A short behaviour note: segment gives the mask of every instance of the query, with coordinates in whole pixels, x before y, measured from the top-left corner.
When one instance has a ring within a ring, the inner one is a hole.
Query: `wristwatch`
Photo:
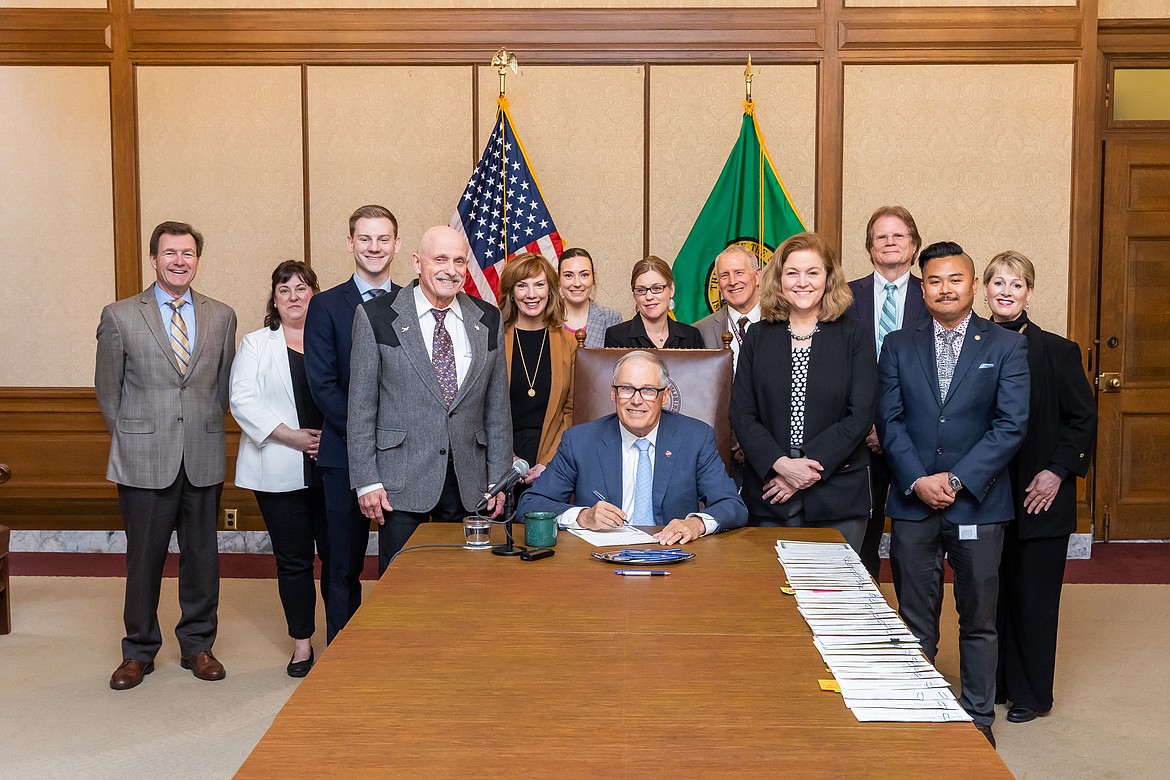
[[[963,485],[960,479],[953,473],[948,472],[948,481],[951,488],[957,493],[962,490]]]

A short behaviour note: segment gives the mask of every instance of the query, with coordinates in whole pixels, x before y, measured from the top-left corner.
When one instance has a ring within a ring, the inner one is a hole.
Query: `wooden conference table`
[[[590,558],[593,546],[561,532],[554,557],[532,562],[461,549],[421,549],[402,553],[286,704],[240,770],[238,778],[359,777],[684,777],[989,778],[1012,776],[982,735],[970,724],[858,723],[837,694],[820,691],[818,680],[829,676],[793,599],[779,592],[785,577],[773,550],[777,538],[823,541],[841,538],[833,531],[748,528],[698,540],[687,547],[697,558],[669,567],[670,577],[615,577],[614,566]],[[462,542],[461,526],[434,524],[419,528],[410,545]]]

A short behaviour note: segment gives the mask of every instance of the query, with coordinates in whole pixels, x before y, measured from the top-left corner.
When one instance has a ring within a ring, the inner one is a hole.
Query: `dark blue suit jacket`
[[[879,362],[879,397],[878,430],[892,473],[892,485],[887,505],[888,516],[901,520],[922,520],[934,511],[908,490],[916,479],[945,471],[954,473],[964,485],[953,504],[941,513],[955,525],[1003,522],[1015,517],[1007,466],[1022,442],[1027,427],[1030,381],[1025,338],[972,314],[945,403],[940,402],[932,320],[887,335]]]
[[[354,311],[362,302],[362,297],[352,277],[344,282],[311,298],[304,327],[304,344],[306,373],[313,399],[323,414],[324,422],[319,448],[317,464],[322,467],[348,469],[348,455],[346,441],[346,429],[348,413],[348,394]]]
[[[737,492],[716,447],[713,429],[704,422],[679,414],[663,411],[659,424],[655,449],[653,502],[655,520],[661,525],[701,510],[718,521],[718,531],[741,527],[747,523],[747,509]],[[552,511],[559,514],[574,506],[591,506],[597,502],[594,490],[606,497],[608,502],[620,506],[623,486],[621,470],[622,462],[620,425],[615,413],[597,420],[574,426],[565,431],[557,451],[549,466],[519,500],[518,515],[532,511]]]
[[[872,273],[848,283],[853,295],[853,300],[845,315],[857,319],[866,324],[872,354],[876,355],[874,295],[874,277]],[[908,281],[903,318],[903,328],[909,328],[931,319],[925,304],[922,292],[921,279],[911,274]]]

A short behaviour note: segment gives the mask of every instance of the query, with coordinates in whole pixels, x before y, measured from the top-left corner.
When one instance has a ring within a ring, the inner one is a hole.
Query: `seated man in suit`
[[[550,465],[519,500],[518,515],[533,511],[556,511],[561,527],[602,530],[628,524],[640,526],[667,525],[655,537],[663,544],[684,544],[705,535],[746,525],[747,511],[717,451],[712,427],[698,420],[662,409],[669,396],[669,371],[663,360],[649,351],[633,351],[621,357],[615,365],[611,393],[617,413],[567,429]]]

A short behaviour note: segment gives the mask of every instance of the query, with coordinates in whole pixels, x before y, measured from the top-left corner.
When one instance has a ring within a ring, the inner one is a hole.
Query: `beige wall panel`
[[[107,9],[107,0],[0,0],[0,8],[36,8],[59,9]]]
[[[397,217],[403,246],[392,267],[392,277],[400,284],[415,277],[410,260],[423,231],[434,224],[448,224],[473,167],[471,113],[472,73],[469,67],[310,67],[308,73],[309,167],[312,261],[323,288],[331,287],[353,273],[353,259],[346,251],[349,215],[358,207],[371,202],[388,207]]]
[[[1152,18],[1163,19],[1170,18],[1170,3],[1166,0],[1099,0],[1098,17],[1102,19],[1129,19]]]
[[[845,5],[849,7],[1004,7],[1070,6],[1074,8],[1077,4],[1077,0],[846,0]]]
[[[651,249],[672,264],[706,201],[738,137],[743,114],[743,65],[657,67],[651,68],[651,182],[650,225]],[[815,66],[754,65],[753,98],[764,141],[781,178],[805,224],[814,228],[817,74]]]
[[[0,116],[0,306],[0,386],[93,386],[96,328],[102,307],[114,299],[111,156],[108,68],[101,67],[0,66],[0,91],[4,106]]]
[[[137,68],[140,164],[140,192],[144,285],[155,278],[146,256],[151,230],[161,221],[172,219],[189,222],[205,236],[205,248],[194,288],[228,304],[237,310],[240,336],[261,326],[272,270],[282,259],[302,259],[304,255],[300,80],[298,67],[148,67]]]
[[[1069,252],[1072,118],[1074,97],[1073,65],[982,65],[906,66],[852,66],[846,68],[843,179],[843,251],[847,273],[852,279],[872,269],[864,248],[865,226],[874,208],[895,202],[908,208],[915,217],[924,245],[941,240],[956,240],[974,258],[979,274],[995,252],[1016,248],[1034,261],[1039,276],[1031,313],[1047,330],[1066,333]],[[986,316],[980,289],[975,310]]]
[[[184,8],[202,8],[213,9],[236,8],[268,9],[293,8],[463,8],[486,9],[530,8],[534,6],[545,8],[627,8],[748,7],[806,7],[816,7],[816,0],[547,0],[535,4],[532,0],[482,0],[475,2],[468,0],[136,0],[135,7],[141,9]],[[1,4],[13,0],[0,0]]]
[[[567,246],[584,246],[595,258],[599,280],[597,301],[621,310],[627,317],[633,311],[628,282],[628,268],[641,257],[643,236],[644,106],[644,67],[524,67],[506,81],[511,115],[553,219]],[[489,135],[495,118],[498,79],[493,69],[480,68],[479,141],[481,148]]]

